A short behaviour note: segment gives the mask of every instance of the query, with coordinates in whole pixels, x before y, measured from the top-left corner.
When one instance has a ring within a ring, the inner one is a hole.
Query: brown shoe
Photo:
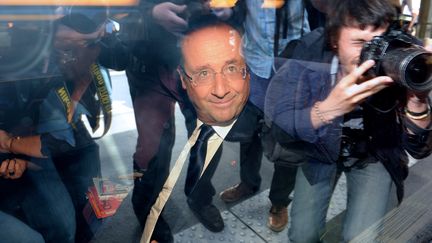
[[[288,222],[288,214],[287,207],[285,206],[273,206],[273,204],[269,212],[268,227],[272,230],[276,232],[279,232],[283,230],[286,226]]]
[[[220,197],[224,202],[229,203],[237,202],[238,201],[254,194],[256,192],[243,183],[240,183],[226,189],[220,193]]]

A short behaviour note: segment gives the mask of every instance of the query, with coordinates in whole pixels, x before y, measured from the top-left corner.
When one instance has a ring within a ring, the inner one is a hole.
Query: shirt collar
[[[223,139],[225,139],[225,138],[237,120],[236,118],[232,123],[226,126],[212,126],[212,127],[215,131],[217,135]],[[198,119],[197,120],[197,127],[199,127],[204,123]]]

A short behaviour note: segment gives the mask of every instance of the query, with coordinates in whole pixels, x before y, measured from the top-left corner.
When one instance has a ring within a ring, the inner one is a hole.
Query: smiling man
[[[180,69],[182,84],[195,108],[199,119],[204,123],[210,125],[225,126],[232,123],[242,110],[247,100],[249,93],[249,78],[244,60],[241,54],[241,38],[238,32],[228,25],[220,23],[211,27],[204,28],[192,31],[186,37],[182,43],[183,65]]]
[[[183,61],[178,70],[182,81],[182,86],[186,91],[196,113],[197,118],[195,132],[199,131],[201,135],[209,126],[215,133],[206,141],[200,141],[205,143],[207,151],[199,163],[194,154],[197,146],[192,147],[185,188],[185,193],[188,197],[188,205],[199,220],[209,231],[218,232],[223,230],[224,224],[219,211],[212,203],[212,199],[216,192],[211,182],[212,177],[217,167],[221,153],[221,144],[230,131],[239,129],[232,129],[235,122],[242,112],[248,99],[249,93],[249,77],[244,59],[241,53],[241,37],[238,31],[226,24],[210,17],[205,17],[196,21],[194,26],[187,32],[181,46]],[[198,182],[193,178],[194,170],[202,171]],[[202,138],[198,137],[197,145]]]
[[[193,107],[193,112],[196,116],[190,125],[187,121],[190,138],[169,175],[148,215],[144,230],[143,239],[146,243],[153,239],[159,242],[173,242],[169,227],[159,215],[166,202],[177,179],[189,152],[190,158],[185,185],[185,193],[187,197],[187,202],[192,211],[201,223],[209,230],[213,232],[223,231],[224,223],[219,211],[212,203],[212,199],[216,192],[211,183],[211,179],[216,169],[220,158],[223,141],[230,131],[239,130],[232,128],[242,113],[248,99],[249,93],[249,75],[241,51],[241,37],[239,32],[229,25],[218,20],[213,16],[202,16],[189,21],[189,29],[185,34],[181,43],[182,63],[178,68],[182,86],[186,92],[189,100]]]

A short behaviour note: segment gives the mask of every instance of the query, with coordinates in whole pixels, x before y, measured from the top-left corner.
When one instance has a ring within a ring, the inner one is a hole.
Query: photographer
[[[32,105],[37,99],[37,82],[21,81],[19,82],[8,82],[0,83],[0,120],[1,128],[13,132],[15,137],[0,129],[0,185],[0,208],[2,215],[1,236],[9,242],[75,242],[75,231],[76,227],[75,216],[72,202],[65,187],[60,178],[52,160],[43,156],[38,145],[39,137],[31,132],[34,128],[32,123],[36,120],[34,111],[38,108]],[[7,234],[11,232],[21,233],[12,237]],[[34,90],[28,93],[23,90]],[[21,140],[17,135],[24,136]]]
[[[63,75],[45,79],[36,77],[29,84],[37,84],[27,89],[32,96],[27,99],[29,104],[24,105],[25,113],[8,113],[17,122],[5,127],[6,131],[0,130],[0,150],[4,153],[31,157],[31,161],[36,161],[42,170],[33,173],[39,175],[34,181],[45,181],[48,185],[55,184],[65,189],[63,195],[47,186],[41,186],[42,190],[51,193],[54,199],[52,203],[48,203],[44,206],[54,211],[54,207],[61,208],[71,223],[67,227],[71,232],[70,236],[57,239],[52,242],[68,242],[68,240],[79,242],[88,242],[92,237],[92,233],[83,215],[83,209],[87,202],[86,194],[88,187],[93,184],[92,178],[100,175],[99,147],[90,135],[81,118],[83,114],[89,116],[90,125],[94,128],[98,123],[101,101],[95,99],[95,94],[99,88],[95,84],[95,74],[91,70],[99,54],[99,46],[95,44],[102,36],[104,32],[104,24],[99,25],[89,33],[82,33],[66,24],[65,18],[56,22],[52,50],[49,61],[50,69],[58,68]],[[45,220],[50,224],[55,222],[55,218],[47,216]],[[22,85],[25,81],[19,81],[15,86]],[[52,225],[47,230],[55,229],[57,225]],[[30,203],[35,205],[39,200],[34,200]],[[17,92],[17,98],[22,94]],[[104,72],[100,75],[105,78]],[[28,122],[23,124],[23,120]]]
[[[430,154],[432,142],[429,132],[431,118],[428,91],[417,92],[401,85],[398,80],[385,76],[370,78],[363,75],[378,62],[368,60],[360,64],[360,55],[363,45],[375,36],[382,35],[390,26],[396,14],[395,8],[389,1],[371,0],[373,1],[335,0],[329,13],[327,30],[317,29],[304,37],[294,51],[293,60],[287,62],[274,77],[268,89],[265,111],[268,116],[291,136],[293,140],[308,142],[303,151],[306,157],[305,163],[297,172],[294,197],[291,213],[292,224],[289,230],[289,237],[292,242],[319,242],[325,233],[326,214],[336,180],[337,170],[343,171],[347,178],[347,189],[348,193],[346,217],[343,224],[342,241],[348,242],[386,214],[392,185],[396,186],[398,200],[403,200],[403,181],[408,173],[406,149],[414,158],[422,158]]]

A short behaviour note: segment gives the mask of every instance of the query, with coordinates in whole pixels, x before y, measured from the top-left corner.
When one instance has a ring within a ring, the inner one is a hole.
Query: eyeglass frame
[[[178,68],[181,73],[195,86],[199,86],[199,85],[186,71],[183,66],[184,65],[179,65]],[[222,69],[223,70],[219,72],[217,72],[210,68],[207,68],[213,72],[213,81],[215,80],[216,74],[222,74],[222,75],[226,80],[226,76],[223,72],[224,68],[230,64],[226,64]],[[241,68],[242,79],[244,80],[249,72],[248,67],[249,66],[245,65]]]

